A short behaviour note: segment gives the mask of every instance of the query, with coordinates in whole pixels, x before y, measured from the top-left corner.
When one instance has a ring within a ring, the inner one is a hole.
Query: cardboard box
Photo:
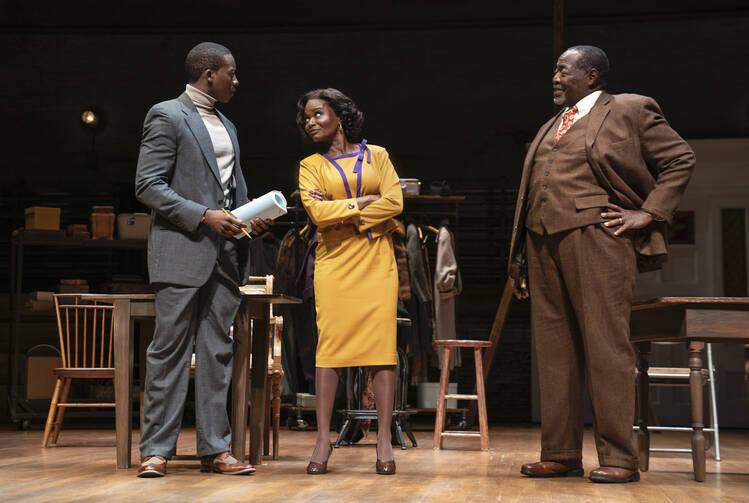
[[[53,369],[58,368],[62,366],[62,359],[58,356],[29,356],[27,360],[26,391],[26,399],[51,399],[53,393],[56,380],[56,376],[52,373]]]
[[[25,209],[25,229],[42,230],[51,230],[60,231],[60,208],[35,206]]]
[[[411,178],[400,178],[400,184],[402,191],[404,195],[416,195],[420,194],[421,183],[419,179]]]
[[[95,212],[91,214],[91,235],[92,239],[113,239],[114,235],[114,229],[115,213],[107,213]]]
[[[308,408],[312,408],[316,407],[316,397],[314,394],[304,393],[296,393],[296,404],[301,407]]]
[[[417,395],[417,400],[418,408],[436,409],[439,395],[439,382],[423,382],[418,384]],[[448,383],[448,394],[457,394],[457,383]],[[447,408],[452,409],[457,408],[457,399],[447,399]]]
[[[150,224],[150,216],[146,213],[122,213],[117,215],[116,221],[117,239],[129,239],[146,240],[148,236]]]

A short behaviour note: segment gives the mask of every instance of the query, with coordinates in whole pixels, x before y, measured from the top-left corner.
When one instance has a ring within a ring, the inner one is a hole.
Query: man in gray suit
[[[248,202],[247,188],[240,164],[240,153],[235,126],[213,106],[217,102],[228,103],[238,87],[235,59],[226,47],[208,42],[195,46],[188,54],[185,63],[189,83],[180,97],[152,106],[145,119],[135,182],[136,198],[153,210],[148,245],[148,264],[150,279],[155,291],[156,324],[153,341],[147,350],[144,414],[140,447],[143,460],[138,470],[138,477],[160,477],[166,475],[166,461],[175,453],[190,376],[191,356],[195,352],[195,389],[197,452],[201,459],[201,471],[229,474],[246,474],[254,472],[254,467],[229,455],[230,431],[226,402],[231,376],[233,351],[230,329],[240,303],[239,286],[248,275],[247,240],[233,239],[246,225],[223,210],[235,208]],[[259,230],[267,228],[264,222],[255,219],[251,225]]]

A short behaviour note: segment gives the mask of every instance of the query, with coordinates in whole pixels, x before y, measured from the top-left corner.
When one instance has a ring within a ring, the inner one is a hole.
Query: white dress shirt
[[[589,94],[580,100],[576,103],[577,111],[573,117],[573,124],[580,119],[589,113],[592,108],[595,104],[598,98],[602,92],[600,89]],[[561,127],[563,122],[561,120],[559,125],[558,130],[562,128]],[[566,112],[571,107],[568,107],[563,111]]]

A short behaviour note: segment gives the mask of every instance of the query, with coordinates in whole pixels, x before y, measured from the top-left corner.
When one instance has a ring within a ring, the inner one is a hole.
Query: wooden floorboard
[[[305,469],[316,433],[281,430],[280,460],[266,460],[253,476],[227,476],[200,473],[198,461],[182,460],[169,462],[169,475],[161,479],[137,479],[134,470],[115,470],[114,432],[110,430],[62,430],[57,448],[41,449],[41,431],[0,431],[0,501],[67,502],[75,501],[120,502],[140,501],[209,502],[273,501],[314,502],[346,501],[355,502],[472,502],[481,501],[516,502],[586,502],[590,501],[659,502],[745,502],[749,500],[749,432],[727,431],[721,434],[722,462],[717,463],[708,452],[707,479],[704,483],[694,482],[691,472],[691,457],[687,454],[651,454],[651,472],[643,474],[640,483],[617,485],[592,484],[587,478],[532,479],[519,475],[520,465],[537,459],[541,431],[536,427],[493,427],[491,431],[491,450],[484,452],[478,450],[479,440],[446,438],[443,451],[432,450],[432,432],[416,431],[419,447],[396,451],[397,475],[380,477],[374,473],[375,455],[373,432],[361,445],[334,449],[329,465],[330,473],[322,476],[306,476]],[[666,447],[688,447],[689,435],[678,433],[653,434],[655,444]],[[584,451],[585,474],[598,466],[592,436],[586,431]],[[178,454],[193,454],[195,447],[194,430],[185,430],[179,439]],[[138,459],[137,435],[135,431],[133,459]]]

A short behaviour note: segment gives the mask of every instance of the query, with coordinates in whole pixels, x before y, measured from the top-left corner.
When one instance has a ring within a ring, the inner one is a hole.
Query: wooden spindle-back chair
[[[74,403],[67,402],[72,379],[114,379],[113,328],[113,304],[86,303],[78,294],[56,294],[54,298],[62,362],[62,367],[53,370],[57,380],[51,401],[43,438],[43,447],[47,447],[53,427],[52,444],[57,443],[65,411],[69,407],[115,407],[115,402],[97,403],[84,402]]]

